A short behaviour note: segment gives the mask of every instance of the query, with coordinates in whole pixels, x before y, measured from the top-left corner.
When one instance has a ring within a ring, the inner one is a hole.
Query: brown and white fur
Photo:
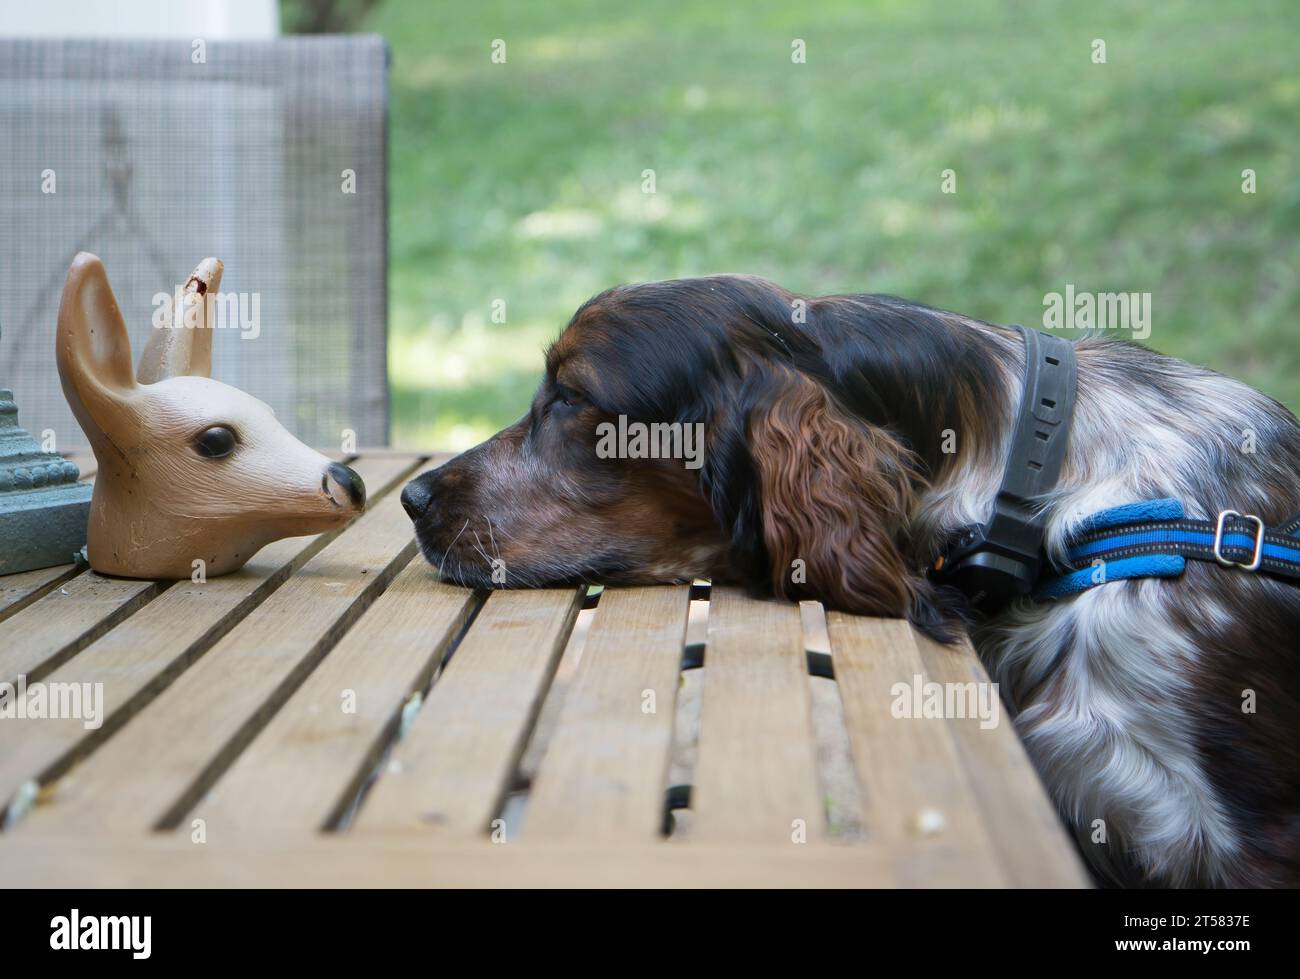
[[[1082,851],[1101,874],[1112,881],[1180,886],[1297,884],[1300,876],[1300,673],[1293,639],[1300,624],[1300,588],[1286,583],[1190,560],[1182,578],[1111,582],[1064,602],[1022,603],[973,631],[979,653],[1017,712],[1017,728],[1062,814],[1077,828]],[[1274,527],[1300,509],[1300,436],[1294,417],[1277,403],[1236,380],[1131,345],[1091,336],[1077,342],[1078,396],[1066,464],[1058,487],[1046,501],[1048,554],[1060,560],[1064,542],[1082,518],[1122,502],[1171,497],[1182,500],[1192,516],[1212,519],[1224,507],[1254,513]],[[1003,392],[993,452],[958,454],[920,501],[914,518],[922,538],[934,542],[956,527],[986,519],[1001,476],[1024,364],[1019,339],[1002,330],[972,323],[985,342],[1004,350]],[[1252,714],[1242,710],[1247,690],[1268,703]],[[1103,827],[1107,842],[1093,842]]]
[[[573,581],[650,582],[709,577],[859,613],[905,616],[933,636],[949,640],[961,632],[961,605],[923,574],[951,533],[988,517],[1000,481],[1021,388],[1024,346],[1015,331],[885,296],[799,297],[753,276],[718,276],[616,288],[584,304],[547,356],[547,374],[528,415],[487,442],[407,486],[403,496],[425,556],[453,581],[491,587],[489,556],[508,570],[508,587]],[[1181,579],[1114,581],[1060,602],[1022,602],[971,629],[976,647],[1013,711],[1030,755],[1098,876],[1120,884],[1181,886],[1300,885],[1300,586],[1191,560]],[[1065,539],[1083,517],[1115,505],[1163,497],[1179,498],[1191,517],[1211,518],[1224,507],[1258,515],[1273,527],[1300,509],[1300,425],[1286,408],[1242,383],[1123,341],[1090,336],[1077,341],[1078,395],[1066,464],[1057,488],[1045,500],[1048,554],[1060,559]],[[594,427],[621,414],[646,421],[703,423],[707,455],[698,473],[670,460],[598,458]],[[806,563],[806,583],[788,574],[794,557]]]

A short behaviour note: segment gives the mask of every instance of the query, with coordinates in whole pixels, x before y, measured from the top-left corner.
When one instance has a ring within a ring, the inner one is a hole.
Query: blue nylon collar
[[[1227,513],[1219,520],[1188,519],[1180,500],[1159,499],[1126,504],[1099,512],[1082,521],[1068,540],[1066,566],[1057,568],[1057,574],[1041,577],[1033,596],[1040,599],[1065,598],[1113,580],[1178,577],[1184,572],[1187,559],[1201,560],[1281,578],[1300,584],[1300,539],[1296,517],[1276,529],[1267,531],[1253,516]],[[1258,550],[1259,568],[1250,568]]]

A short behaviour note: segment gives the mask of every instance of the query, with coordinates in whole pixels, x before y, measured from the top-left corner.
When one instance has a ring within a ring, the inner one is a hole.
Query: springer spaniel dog
[[[402,495],[424,556],[450,581],[477,587],[682,582],[703,576],[854,613],[907,618],[929,636],[950,642],[968,627],[960,595],[934,584],[925,572],[957,529],[987,520],[1000,483],[1023,381],[1025,345],[1016,331],[883,295],[799,297],[759,278],[728,275],[616,287],[583,304],[546,356],[546,375],[527,415],[489,440],[407,485]],[[1192,560],[1181,577],[1113,581],[1057,601],[1021,600],[970,627],[976,649],[1016,715],[1017,731],[1100,880],[1133,886],[1300,886],[1300,586]],[[1091,335],[1076,342],[1077,399],[1062,476],[1044,500],[1046,554],[1059,561],[1071,532],[1086,516],[1120,504],[1172,496],[1198,519],[1231,507],[1275,526],[1300,509],[1300,424],[1282,405],[1239,382],[1124,341]],[[699,462],[598,452],[598,442],[618,419],[703,426]],[[1110,845],[1089,843],[1097,819],[1104,819]],[[1253,691],[1255,711],[1242,710],[1246,691]]]

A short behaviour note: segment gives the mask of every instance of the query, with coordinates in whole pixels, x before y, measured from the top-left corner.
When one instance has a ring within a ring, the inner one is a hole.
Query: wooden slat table
[[[1087,879],[1005,715],[994,728],[972,719],[907,719],[893,716],[896,682],[987,683],[970,647],[937,647],[899,621],[825,616],[834,681],[809,676],[810,610],[708,585],[477,593],[441,584],[417,552],[397,495],[407,478],[442,459],[382,450],[349,459],[370,488],[368,511],[340,532],[270,544],[240,572],[201,583],[125,581],[71,566],[0,578],[0,683],[103,685],[100,718],[0,717],[0,886],[526,885],[1087,886]],[[828,736],[852,759],[860,833],[826,817],[831,804]],[[680,696],[690,615],[705,645],[697,697]],[[832,683],[843,713],[823,716],[813,685]]]

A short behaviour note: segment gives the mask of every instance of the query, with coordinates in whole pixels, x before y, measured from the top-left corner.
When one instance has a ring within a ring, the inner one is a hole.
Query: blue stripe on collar
[[[1041,576],[1032,593],[1037,599],[1060,599],[1108,582],[1145,577],[1175,577],[1183,574],[1188,559],[1214,563],[1236,572],[1259,573],[1300,584],[1300,515],[1268,531],[1255,516],[1226,510],[1214,520],[1188,519],[1181,501],[1169,498],[1120,505],[1094,514],[1079,523],[1066,542],[1066,564],[1061,574]]]

